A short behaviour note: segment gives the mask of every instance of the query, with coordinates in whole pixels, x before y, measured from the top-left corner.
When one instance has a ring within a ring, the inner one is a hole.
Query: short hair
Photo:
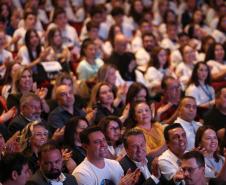
[[[123,143],[125,148],[128,148],[128,137],[131,136],[135,136],[142,135],[144,138],[145,140],[145,137],[143,131],[137,128],[131,128],[133,129],[128,129],[130,130],[126,131],[123,137]]]
[[[64,9],[62,8],[58,8],[54,10],[53,19],[54,22],[60,14],[65,14],[66,16],[66,13]]]
[[[93,29],[98,29],[99,31],[99,26],[95,23],[91,21],[89,21],[86,25],[87,31],[89,32]]]
[[[24,20],[30,15],[32,15],[36,17],[37,17],[37,13],[33,11],[29,10],[27,11],[25,11],[24,14]]]
[[[26,157],[20,153],[10,153],[12,154],[7,154],[4,156],[3,157],[0,162],[0,168],[1,174],[0,172],[1,182],[3,183],[10,179],[13,171],[16,171],[18,175],[20,175],[24,165],[28,164],[28,161]]]
[[[196,99],[192,96],[184,96],[180,101],[178,109],[179,108],[180,109],[183,103],[184,99],[191,99],[195,101],[196,103]]]
[[[38,101],[41,103],[40,97],[37,95],[33,93],[30,92],[26,94],[21,97],[20,102],[20,106],[22,107],[26,104],[33,100]]]
[[[163,78],[161,84],[161,88],[164,90],[166,90],[168,85],[168,80],[178,80],[176,79],[172,76],[166,76],[164,77]]]
[[[104,6],[96,5],[92,7],[90,11],[90,16],[92,17],[96,15],[97,14],[102,14],[104,10],[103,7]]]
[[[80,134],[80,139],[82,144],[89,144],[90,140],[89,142],[89,135],[95,132],[102,132],[100,127],[95,125],[93,126],[91,126],[83,130]]]
[[[61,154],[61,150],[59,146],[56,141],[52,140],[49,140],[48,142],[41,146],[39,151],[38,154],[38,159],[41,160],[43,155],[44,154],[50,151],[55,150],[59,150]]]
[[[182,128],[182,129],[184,128],[180,125],[182,124],[176,123],[172,123],[174,124],[171,124],[165,127],[164,132],[164,137],[167,144],[169,141],[169,131],[176,128]]]
[[[114,8],[111,12],[111,14],[114,18],[114,16],[119,16],[122,15],[120,16],[124,15],[124,11],[123,8],[119,7]]]
[[[204,157],[202,153],[198,151],[189,151],[191,152],[187,152],[182,156],[182,160],[188,160],[193,158],[195,159],[198,166],[201,167],[205,167],[205,162]]]

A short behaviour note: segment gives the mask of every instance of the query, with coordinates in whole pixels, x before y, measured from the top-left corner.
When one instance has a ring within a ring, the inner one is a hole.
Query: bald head
[[[68,107],[73,106],[74,102],[74,97],[72,88],[67,85],[63,85],[65,84],[58,86],[56,89],[56,99],[59,105],[65,107],[63,106]]]
[[[114,49],[116,52],[121,54],[125,52],[127,47],[127,39],[123,34],[119,33],[120,34],[116,34],[114,40]]]

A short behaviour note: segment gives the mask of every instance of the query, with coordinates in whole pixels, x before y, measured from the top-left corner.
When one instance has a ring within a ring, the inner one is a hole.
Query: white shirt
[[[114,183],[115,184],[119,184],[121,178],[124,174],[124,172],[121,166],[118,161],[108,159],[104,159],[105,166],[103,168],[99,168],[94,165],[91,162],[90,163],[86,157],[83,162],[78,166],[75,169],[72,174],[76,179],[79,185],[98,185],[105,184],[105,181],[110,181]]]
[[[203,125],[199,122],[194,121],[190,122],[188,122],[184,120],[179,117],[173,122],[176,123],[180,123],[180,124],[183,128],[186,134],[187,141],[187,145],[186,150],[190,151],[194,148],[195,144],[195,139],[196,133],[199,127]]]
[[[199,106],[201,104],[206,103],[210,101],[215,99],[215,92],[213,88],[214,87],[212,87],[208,85],[203,86],[203,87],[199,85],[199,86],[194,85],[196,84],[192,84],[190,85],[189,85],[185,92],[186,97],[187,96],[191,96],[195,98],[196,100],[197,105]]]

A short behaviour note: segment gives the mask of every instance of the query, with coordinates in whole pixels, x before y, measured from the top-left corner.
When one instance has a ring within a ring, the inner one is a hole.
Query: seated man
[[[184,180],[185,183],[183,184],[187,185],[207,185],[205,184],[212,185],[225,185],[226,183],[226,161],[220,173],[217,178],[213,178],[207,179],[205,177],[205,161],[203,156],[200,152],[194,151],[190,151],[192,152],[188,152],[183,155],[181,163],[181,167],[182,171],[179,173],[178,173],[176,177],[179,185],[180,184],[181,185],[183,183],[179,183],[180,180]]]
[[[217,94],[216,99],[216,104],[212,109],[204,118],[204,124],[207,125],[211,125],[216,131],[220,131],[220,129],[222,129],[226,127],[226,88],[222,88],[220,92]]]
[[[65,85],[61,85],[56,88],[56,98],[58,105],[50,114],[48,118],[48,123],[50,127],[50,131],[54,131],[58,128],[62,128],[69,119],[75,116],[85,116],[85,112],[84,112],[77,107],[76,107],[74,98],[73,91],[69,86]]]
[[[28,93],[28,94],[22,96],[22,97],[20,100],[20,111],[18,115],[9,123],[9,131],[11,135],[18,131],[20,131],[29,123],[33,121],[40,121],[42,120],[41,115],[42,110],[41,103],[41,99],[36,94],[32,93]]]
[[[86,150],[87,156],[84,160],[80,165],[76,167],[73,173],[79,185],[96,185],[107,184],[124,185],[122,184],[130,185],[134,185],[137,181],[139,177],[140,173],[137,169],[133,173],[129,170],[123,178],[124,173],[118,161],[107,159],[105,157],[107,154],[107,143],[104,135],[99,127],[93,126],[94,127],[89,127],[84,130],[80,135],[80,139],[83,146]]]
[[[3,157],[0,164],[0,178],[1,176],[0,182],[2,182],[2,185],[25,185],[31,174],[31,172],[29,168],[27,159],[20,153],[14,153],[12,154],[8,154]]]
[[[48,185],[52,184],[65,185],[77,185],[75,178],[71,175],[63,173],[62,172],[63,159],[60,148],[53,141],[49,141],[49,142],[41,146],[39,153],[39,157],[40,169],[36,171],[36,173],[30,178],[26,184],[27,185]]]
[[[185,152],[187,143],[186,134],[184,130],[180,124],[179,123],[176,123],[169,125],[165,128],[164,132],[164,136],[168,149],[169,150],[167,150],[159,156],[158,160],[158,164],[160,169],[161,174],[168,180],[172,180],[175,175],[180,168],[180,160]]]
[[[146,143],[144,135],[142,131],[138,129],[131,129],[125,134],[124,139],[124,144],[127,155],[122,159],[120,161],[120,165],[121,165],[123,169],[125,174],[129,169],[133,171],[139,169],[141,173],[140,177],[137,183],[136,184],[138,185],[143,184],[148,178],[147,184],[150,185],[162,184],[166,185],[169,184],[163,176],[161,176],[161,178],[159,173],[154,174],[151,172],[155,171],[153,169],[152,163],[151,165],[152,159],[149,157],[147,157],[146,148]]]
[[[198,129],[202,124],[199,122],[197,122],[194,120],[196,116],[197,110],[197,106],[196,101],[193,97],[189,96],[185,96],[181,101],[179,105],[178,112],[178,116],[176,120],[175,119],[175,123],[179,123],[183,128],[186,134],[187,140],[187,148],[185,148],[189,151],[193,149],[194,148],[195,140],[195,136]]]

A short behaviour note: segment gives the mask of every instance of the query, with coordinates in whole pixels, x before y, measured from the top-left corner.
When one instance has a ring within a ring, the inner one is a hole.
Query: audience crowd
[[[226,4],[224,0],[0,0],[0,185],[7,185],[143,185],[226,185],[226,25]]]

